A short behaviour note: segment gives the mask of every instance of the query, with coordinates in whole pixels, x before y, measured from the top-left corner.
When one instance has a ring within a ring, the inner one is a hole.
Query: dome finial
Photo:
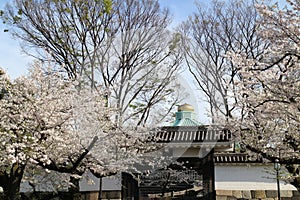
[[[192,105],[185,103],[185,104],[178,106],[178,112],[183,111],[195,112],[194,111],[194,109]]]

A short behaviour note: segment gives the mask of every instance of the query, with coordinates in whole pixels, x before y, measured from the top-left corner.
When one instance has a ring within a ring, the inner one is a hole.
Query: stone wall
[[[101,199],[104,200],[121,200],[121,192],[119,191],[104,191],[103,190]],[[81,192],[81,196],[80,200],[98,200],[98,194],[100,193],[96,192]]]
[[[253,200],[276,200],[278,199],[277,194],[277,190],[216,190],[216,200]],[[298,191],[286,190],[280,190],[281,200],[300,200],[300,194]]]
[[[21,196],[22,200],[42,200],[46,199],[61,200],[98,200],[98,196],[99,192],[95,191],[96,192],[81,192],[76,194],[71,198],[70,194],[67,192],[61,192],[57,193],[49,192],[41,192],[29,193],[31,192],[25,193],[21,193]],[[121,200],[121,192],[119,191],[103,191],[102,194],[102,200]],[[0,193],[0,200],[2,200],[6,199],[3,193]]]

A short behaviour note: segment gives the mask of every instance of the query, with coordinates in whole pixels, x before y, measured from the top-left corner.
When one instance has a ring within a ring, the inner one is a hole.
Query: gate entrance
[[[139,185],[139,199],[197,199],[214,199],[214,175],[213,154],[212,150],[207,156],[203,158],[187,157],[177,159],[178,164],[172,164],[166,169],[157,170],[147,174],[141,175],[141,181]]]
[[[202,199],[213,200],[215,199],[214,172],[214,151],[218,152],[232,148],[231,133],[226,129],[216,126],[194,126],[189,127],[162,127],[160,131],[155,133],[155,142],[161,145],[167,146],[168,152],[177,162],[170,165],[165,169],[158,170],[145,174],[140,174],[140,179],[138,183],[132,178],[132,180],[124,179],[122,193],[123,199],[139,199],[143,200],[154,199]],[[132,185],[134,181],[136,182]]]

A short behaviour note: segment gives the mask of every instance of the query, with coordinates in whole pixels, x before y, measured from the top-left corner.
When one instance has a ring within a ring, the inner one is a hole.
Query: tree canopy
[[[217,123],[220,118],[232,118],[235,107],[233,103],[237,100],[230,97],[230,91],[235,89],[235,81],[240,79],[237,67],[224,55],[228,52],[244,53],[246,57],[253,58],[259,57],[263,50],[267,47],[268,43],[262,41],[262,39],[257,33],[259,26],[257,23],[260,17],[255,7],[254,2],[250,1],[217,1],[213,1],[206,7],[199,3],[197,5],[197,12],[190,16],[188,20],[181,25],[180,30],[181,31],[186,64],[196,83],[196,86],[203,95],[209,106],[209,115],[213,123]]]
[[[81,84],[76,80],[67,79],[63,74],[51,70],[45,71],[41,68],[40,64],[36,63],[29,76],[25,76],[12,81],[1,71],[0,84],[1,91],[0,108],[0,140],[1,144],[0,159],[0,185],[9,199],[16,199],[23,178],[28,166],[35,168],[39,167],[60,173],[65,173],[71,175],[71,179],[79,179],[87,169],[99,178],[120,172],[135,170],[134,164],[141,162],[155,163],[155,159],[143,159],[142,155],[153,150],[155,146],[145,142],[149,135],[148,128],[140,129],[128,127],[115,127],[111,120],[111,115],[114,111],[106,106],[105,89],[91,90],[89,86]],[[70,185],[71,189],[78,186]]]
[[[231,92],[238,100],[236,104],[239,112],[233,123],[241,142],[245,144],[248,149],[274,162],[277,158],[285,167],[289,173],[289,175],[281,177],[294,185],[299,191],[300,187],[300,176],[299,169],[300,157],[300,136],[299,131],[300,93],[299,86],[300,82],[299,75],[300,64],[299,59],[300,41],[299,34],[300,29],[299,24],[300,20],[299,15],[300,3],[297,1],[288,1],[289,6],[281,10],[278,6],[256,5],[261,16],[259,33],[263,39],[270,43],[270,46],[264,50],[260,57],[254,58],[250,58],[243,54],[238,54],[231,52],[227,52],[234,64],[239,70],[240,75],[242,78],[236,82],[236,91]]]
[[[209,104],[209,112],[213,123],[220,124],[227,124],[235,134],[237,142],[246,147],[257,156],[261,156],[273,162],[278,158],[287,170],[289,175],[281,177],[292,184],[299,190],[300,181],[299,166],[300,161],[299,128],[299,49],[299,1],[288,1],[288,6],[282,9],[276,5],[266,5],[262,2],[236,1],[223,2],[219,1],[213,1],[209,8],[204,8],[202,4],[198,4],[198,11],[187,20],[180,28],[182,35],[186,63],[200,90],[204,95]]]
[[[40,1],[22,0],[9,4],[3,16],[10,28],[10,32],[22,41],[24,49],[40,60],[45,61],[50,61],[64,69],[70,79],[84,78],[94,89],[101,84],[108,90],[107,99],[109,106],[119,111],[115,113],[115,123],[119,125],[126,124],[141,126],[152,123],[156,123],[165,118],[178,101],[178,97],[175,90],[177,83],[176,77],[182,57],[178,47],[178,38],[170,33],[167,29],[170,19],[170,15],[167,9],[162,9],[157,1],[141,0],[86,1],[38,0]]]

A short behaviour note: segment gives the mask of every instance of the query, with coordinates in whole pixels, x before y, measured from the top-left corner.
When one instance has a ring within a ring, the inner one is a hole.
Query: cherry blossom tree
[[[103,121],[107,112],[100,93],[98,94],[83,90],[78,91],[75,84],[72,82],[64,81],[64,77],[58,74],[44,75],[40,68],[36,67],[32,72],[30,77],[22,77],[12,82],[2,75],[1,78],[1,86],[2,96],[0,109],[1,113],[1,166],[3,181],[1,185],[9,198],[14,199],[19,189],[21,180],[25,170],[27,163],[38,164],[53,170],[74,174],[80,174],[80,165],[96,141],[98,132],[90,132],[92,126],[96,127],[100,130],[105,130],[106,123]],[[79,112],[87,120],[92,121],[90,126],[82,125],[85,126],[84,133],[82,127],[77,122]]]
[[[72,99],[62,89],[53,100],[56,106],[55,99],[59,99],[68,106],[65,110],[54,110],[56,119],[62,123],[58,128],[51,127],[53,132],[60,135],[71,132],[74,137],[70,135],[60,141],[66,148],[74,142],[74,149],[64,152],[62,148],[56,157],[50,159],[51,151],[60,150],[60,142],[55,146],[53,142],[47,148],[48,152],[39,151],[38,155],[47,155],[46,160],[40,159],[34,159],[35,164],[47,169],[65,173],[74,174],[72,177],[75,191],[77,189],[76,182],[85,169],[89,169],[97,178],[113,174],[122,169],[134,168],[132,164],[142,153],[151,151],[151,145],[143,146],[147,131],[147,127],[140,130],[141,126],[158,122],[168,116],[178,99],[175,91],[176,85],[176,74],[182,58],[178,47],[178,39],[175,34],[173,38],[166,28],[170,21],[168,10],[162,9],[157,1],[136,1],[132,0],[124,1],[114,0],[79,1],[43,0],[36,1],[24,0],[20,1],[16,0],[0,15],[10,27],[9,32],[22,41],[26,52],[30,54],[32,49],[25,49],[29,46],[38,51],[32,54],[42,62],[51,61],[52,70],[48,70],[48,75],[59,77],[74,88]],[[17,90],[20,80],[11,83],[15,89],[16,97],[22,93],[27,94],[23,89],[31,87],[21,87]],[[40,113],[51,105],[44,99],[41,107],[35,106],[36,112]],[[33,97],[46,98],[43,94],[53,93],[46,90],[46,85],[41,93],[34,93]],[[107,121],[110,127],[104,130],[99,124],[99,119]],[[51,137],[42,132],[40,137],[47,145]],[[108,107],[114,110],[107,115],[103,113]],[[100,106],[94,105],[96,99],[101,100]],[[83,102],[90,102],[89,107],[85,109]],[[50,72],[58,68],[62,74]],[[25,78],[21,84],[31,83]],[[45,79],[45,83],[53,80],[48,76],[49,81]],[[93,91],[86,89],[87,84]],[[79,92],[76,97],[75,88]],[[25,110],[22,116],[27,116]],[[38,123],[44,125],[44,120]],[[78,85],[71,85],[77,81]],[[76,148],[78,153],[73,153]]]
[[[271,44],[269,48],[265,49],[262,55],[256,58],[247,58],[245,54],[228,53],[232,60],[239,70],[240,75],[242,79],[236,83],[237,92],[232,94],[238,99],[237,104],[239,116],[232,123],[241,141],[247,148],[256,153],[273,162],[278,159],[288,172],[282,178],[296,187],[300,191],[300,130],[300,73],[300,18],[299,14],[300,6],[300,2],[296,0],[288,0],[288,6],[282,9],[275,5],[270,6],[266,5],[256,5],[261,17],[259,33],[265,40]]]
[[[21,181],[28,166],[38,166],[44,169],[70,175],[70,190],[78,190],[78,180],[87,168],[99,177],[107,176],[121,171],[134,170],[134,164],[139,160],[143,160],[141,156],[146,152],[152,151],[156,147],[149,145],[144,145],[145,140],[149,135],[148,129],[126,129],[116,128],[111,121],[112,110],[107,107],[105,97],[106,91],[99,88],[93,90],[88,86],[66,78],[60,73],[50,70],[46,71],[42,70],[40,64],[36,63],[28,77],[24,76],[11,82],[1,70],[0,86],[1,90],[0,116],[1,120],[0,127],[1,156],[0,161],[0,185],[8,199],[17,199]]]

